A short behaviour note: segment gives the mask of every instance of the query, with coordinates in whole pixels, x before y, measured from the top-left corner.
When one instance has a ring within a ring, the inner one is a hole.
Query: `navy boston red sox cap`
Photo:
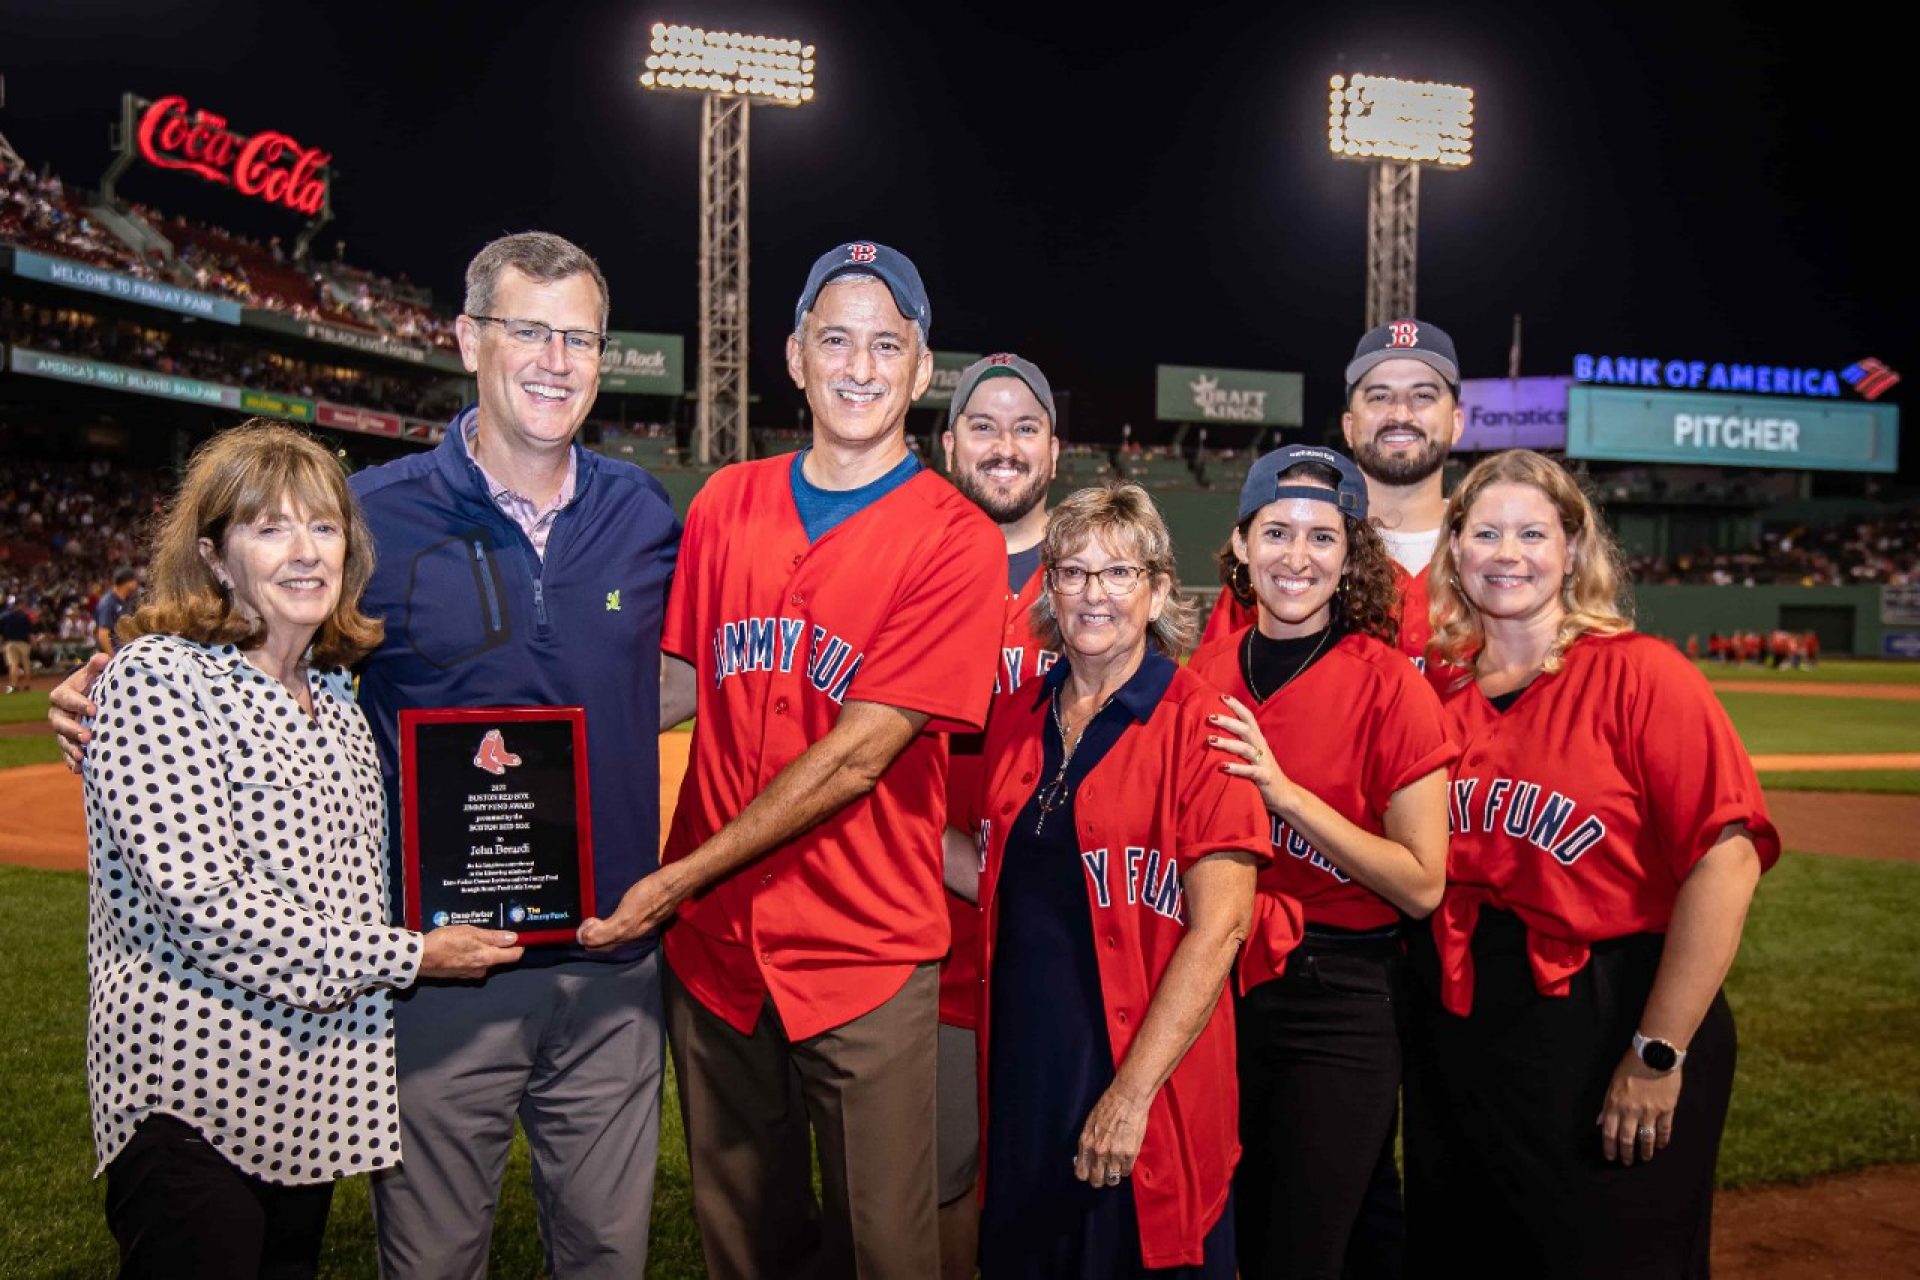
[[[872,275],[885,283],[902,315],[919,323],[923,336],[930,335],[930,306],[920,273],[909,258],[895,249],[870,241],[855,241],[841,244],[821,255],[813,265],[795,308],[794,326],[798,332],[805,315],[813,306],[822,288],[836,277],[855,273]]]
[[[1453,342],[1449,335],[1437,326],[1411,318],[1389,321],[1369,331],[1359,342],[1345,372],[1348,397],[1366,372],[1386,360],[1406,358],[1421,361],[1439,372],[1457,396],[1460,380],[1458,360]]]
[[[1042,371],[1030,361],[1011,353],[999,353],[984,357],[968,366],[959,375],[949,408],[949,427],[957,421],[979,384],[991,378],[1005,376],[1017,378],[1028,387],[1045,411],[1050,425],[1055,417],[1055,404],[1050,385]]]
[[[1260,457],[1251,465],[1241,493],[1238,520],[1245,520],[1268,504],[1282,498],[1300,498],[1328,502],[1355,519],[1365,521],[1368,509],[1368,491],[1360,470],[1344,455],[1327,447],[1295,444],[1284,446]],[[1294,466],[1307,462],[1316,463],[1334,470],[1339,478],[1336,489],[1330,491],[1322,485],[1307,483],[1282,483],[1281,476]]]

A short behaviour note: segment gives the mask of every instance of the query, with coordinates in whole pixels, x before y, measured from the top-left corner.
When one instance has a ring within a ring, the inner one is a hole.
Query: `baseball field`
[[[1832,661],[1811,672],[1707,669],[1761,771],[1788,854],[1760,886],[1728,992],[1741,1028],[1739,1073],[1721,1161],[1715,1240],[1715,1270],[1721,1277],[1913,1276],[1920,1249],[1920,911],[1920,667]],[[112,1275],[114,1255],[100,1212],[88,1126],[84,1063],[86,1002],[84,841],[78,783],[64,772],[44,727],[45,693],[0,698],[0,1116],[0,1276],[93,1277]],[[701,1275],[677,1111],[668,1090],[649,1276]],[[494,1276],[543,1275],[523,1147],[518,1147],[502,1193],[494,1244]],[[336,1195],[322,1274],[372,1277],[372,1230],[364,1180],[351,1180]],[[686,736],[673,735],[664,754],[663,798],[670,806],[684,764]]]

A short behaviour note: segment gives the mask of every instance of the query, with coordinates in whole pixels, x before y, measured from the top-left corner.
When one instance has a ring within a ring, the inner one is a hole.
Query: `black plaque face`
[[[581,708],[403,710],[400,723],[407,926],[418,931],[456,923],[514,930],[525,945],[569,941],[592,909],[591,816],[587,778],[584,713]]]

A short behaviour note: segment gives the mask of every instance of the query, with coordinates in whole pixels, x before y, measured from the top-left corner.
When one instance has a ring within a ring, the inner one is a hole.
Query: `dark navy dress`
[[[989,995],[992,1023],[989,1051],[985,1197],[980,1226],[979,1263],[983,1280],[1017,1277],[1113,1280],[1126,1277],[1231,1280],[1235,1272],[1231,1202],[1205,1241],[1206,1266],[1147,1270],[1142,1266],[1138,1223],[1130,1180],[1108,1189],[1076,1179],[1072,1163],[1085,1120],[1116,1075],[1096,960],[1086,878],[1075,832],[1073,791],[1132,724],[1148,720],[1177,670],[1171,660],[1151,649],[1140,667],[1087,726],[1067,772],[1068,800],[1039,821],[1038,788],[1019,814],[1007,841],[996,891],[996,928]],[[1058,772],[1064,749],[1051,716],[1046,720],[1041,789]],[[1064,661],[1047,672],[1040,696],[1051,698],[1068,674]]]

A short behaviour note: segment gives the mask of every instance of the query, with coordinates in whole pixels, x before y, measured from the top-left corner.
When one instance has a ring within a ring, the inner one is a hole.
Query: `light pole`
[[[1472,159],[1473,90],[1459,86],[1356,74],[1332,76],[1329,91],[1329,146],[1334,157],[1375,164],[1375,174],[1369,190],[1368,219],[1366,326],[1370,328],[1414,313],[1417,258],[1419,180],[1421,167],[1464,168]]]
[[[749,455],[748,400],[748,132],[750,104],[797,107],[813,100],[814,46],[794,40],[655,23],[651,30],[651,50],[639,83],[648,90],[699,93],[703,98],[700,155],[700,321],[695,450],[700,465],[746,460]]]

